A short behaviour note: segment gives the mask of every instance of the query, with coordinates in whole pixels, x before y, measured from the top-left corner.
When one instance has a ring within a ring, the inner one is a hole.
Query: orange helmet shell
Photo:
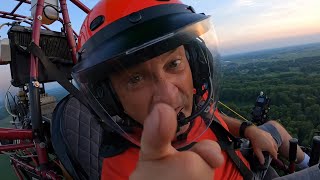
[[[84,21],[80,30],[77,48],[78,51],[87,40],[104,27],[119,19],[127,16],[133,13],[149,7],[164,4],[182,4],[181,0],[170,0],[166,1],[154,0],[102,0],[97,3],[94,7],[89,13]],[[99,16],[104,16],[104,22],[98,27],[92,31],[90,28],[90,24]]]
[[[86,18],[81,28],[78,46],[78,63],[72,68],[72,76],[86,96],[91,107],[105,124],[114,131],[126,138],[133,143],[139,146],[141,137],[141,126],[131,117],[125,113],[123,106],[113,88],[110,80],[110,76],[115,73],[126,72],[127,69],[136,65],[152,59],[155,57],[181,46],[185,48],[188,53],[188,58],[196,91],[194,95],[196,104],[194,113],[189,117],[179,117],[178,125],[181,127],[187,123],[192,123],[197,117],[203,113],[207,113],[207,108],[215,108],[210,104],[216,104],[218,88],[218,71],[219,63],[214,61],[219,57],[216,50],[216,40],[213,27],[211,23],[210,17],[202,13],[196,13],[192,7],[182,3],[178,0],[103,0],[96,5]],[[196,128],[196,136],[200,136],[212,122],[213,118],[206,118],[203,128]],[[174,147],[181,147],[186,145],[195,139],[185,140],[174,142]],[[203,99],[203,94],[208,90],[208,98]],[[118,121],[113,118],[119,116],[122,120]]]

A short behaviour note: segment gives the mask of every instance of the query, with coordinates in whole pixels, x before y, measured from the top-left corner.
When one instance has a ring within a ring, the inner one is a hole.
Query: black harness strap
[[[34,56],[38,57],[43,65],[50,75],[54,76],[58,83],[62,86],[71,94],[77,98],[81,103],[87,107],[89,107],[88,104],[87,99],[82,94],[73,84],[69,82],[68,78],[59,70],[57,68],[52,62],[48,60],[48,59],[40,48],[41,47],[37,46],[34,42],[31,42],[28,48],[28,49]],[[85,179],[89,179],[89,176],[76,159],[73,154],[69,151],[67,150],[66,152],[68,156],[72,159],[71,163],[76,169],[77,173],[82,175]],[[70,150],[70,147],[66,144],[69,150]],[[67,142],[65,139],[63,140]]]
[[[58,83],[66,89],[69,93],[73,95],[84,105],[89,108],[87,100],[80,90],[78,90],[73,84],[69,82],[68,78],[59,70],[57,68],[52,62],[48,60],[41,48],[33,42],[31,42],[28,48],[28,49],[34,56],[38,57],[43,65],[50,75],[54,76]]]
[[[104,157],[102,158],[107,158],[116,156],[124,152],[125,151],[130,147],[139,148],[139,147],[126,139],[122,136],[115,132],[110,131],[110,128],[104,123],[100,123],[100,124],[104,130],[103,132],[103,136],[101,144],[99,150],[99,156]]]
[[[239,170],[241,174],[245,180],[252,180],[253,178],[253,174],[251,170],[247,167],[235,152],[235,149],[239,149],[241,143],[239,139],[236,138],[228,131],[218,122],[214,119],[210,126],[210,128],[215,134],[218,140],[218,142],[221,147],[221,149],[226,151],[228,155]]]

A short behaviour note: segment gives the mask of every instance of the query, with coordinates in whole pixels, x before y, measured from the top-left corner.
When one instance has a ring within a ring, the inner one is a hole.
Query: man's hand
[[[278,148],[276,143],[271,134],[260,129],[255,126],[251,126],[246,129],[244,134],[246,138],[248,138],[250,141],[252,145],[252,147],[256,156],[258,157],[260,164],[264,164],[265,160],[262,151],[266,151],[275,159],[277,159],[277,154]]]
[[[216,142],[208,140],[202,141],[194,145],[190,150],[181,152],[177,151],[171,144],[171,142],[174,138],[176,131],[177,123],[176,114],[173,108],[165,104],[156,104],[144,123],[144,129],[142,135],[139,161],[135,170],[130,177],[131,180],[143,180],[150,179],[155,180],[159,179],[174,180],[192,180],[205,179],[212,180],[214,176],[214,169],[222,165],[224,161],[219,145]]]

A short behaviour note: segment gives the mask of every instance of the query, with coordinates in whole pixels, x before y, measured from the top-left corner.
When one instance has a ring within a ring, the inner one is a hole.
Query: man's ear
[[[194,87],[196,90],[196,95],[202,96],[206,91],[206,89],[202,89],[207,82],[208,84],[210,60],[208,59],[204,59],[208,56],[208,51],[205,45],[201,42],[196,39],[190,42],[184,46],[185,48],[185,52],[186,56],[188,59],[192,75]]]
[[[190,56],[189,52],[185,49],[185,55],[188,61],[189,61],[190,57]]]

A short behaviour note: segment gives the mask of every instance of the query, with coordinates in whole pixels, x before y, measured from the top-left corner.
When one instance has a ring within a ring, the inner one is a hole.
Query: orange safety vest
[[[135,147],[131,147],[122,153],[118,155],[104,159],[102,168],[101,179],[104,180],[127,180],[136,167],[139,157],[139,149]],[[232,161],[225,151],[222,151],[225,160],[224,164],[220,167],[215,169],[214,180],[226,179],[237,180],[242,180],[243,178],[235,164]],[[217,137],[210,128],[197,139],[197,142],[206,139],[217,141]],[[236,153],[248,168],[250,168],[248,161],[244,158],[239,150],[237,150]],[[228,128],[226,124],[220,116],[216,110],[215,115],[225,129],[228,130]],[[195,126],[199,125],[201,121],[201,117],[198,117],[195,121]],[[192,129],[187,137],[194,135],[193,134]],[[197,129],[193,127],[193,129]]]

